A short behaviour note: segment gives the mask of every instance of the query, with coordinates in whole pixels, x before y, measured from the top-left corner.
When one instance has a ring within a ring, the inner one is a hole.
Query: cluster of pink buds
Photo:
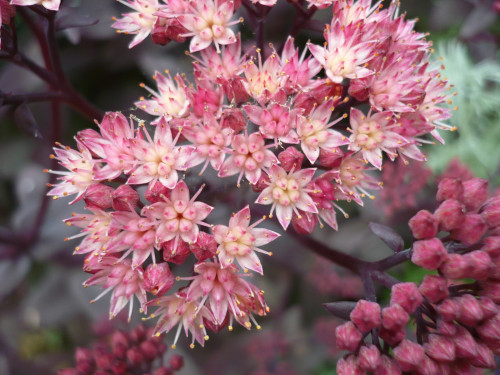
[[[432,213],[426,210],[419,211],[410,221],[409,225],[415,239],[411,252],[411,261],[419,266],[438,273],[426,275],[419,286],[411,282],[397,283],[392,287],[390,305],[382,309],[376,302],[360,300],[350,312],[350,321],[336,328],[337,345],[342,349],[353,352],[337,363],[338,374],[361,374],[367,372],[375,374],[465,374],[481,373],[479,369],[492,369],[496,367],[494,356],[500,354],[500,277],[498,270],[500,263],[500,196],[489,197],[487,181],[479,178],[464,180],[444,178],[439,185],[437,195],[440,206]],[[417,334],[409,335],[406,328],[411,319],[415,321]],[[370,331],[373,339],[371,344],[365,343],[363,339]]]
[[[105,340],[96,344],[92,349],[81,348],[77,348],[75,354],[76,364],[74,368],[68,368],[58,371],[58,375],[123,375],[132,374],[155,375],[172,375],[183,367],[184,361],[180,355],[172,355],[167,365],[157,366],[159,358],[162,362],[167,352],[167,347],[158,337],[152,337],[152,330],[147,328],[143,325],[139,325],[129,333],[121,330],[116,330]]]
[[[425,160],[419,147],[427,134],[439,140],[438,129],[450,128],[443,123],[451,114],[439,105],[449,100],[447,84],[428,63],[432,45],[399,12],[397,1],[384,8],[367,0],[332,1],[333,19],[325,25],[324,45],[307,44],[301,52],[290,36],[280,48],[242,50],[242,38],[230,27],[241,21],[232,19],[238,2],[211,0],[196,1],[122,0],[131,10],[112,26],[135,36],[131,47],[151,34],[156,41],[189,39],[195,83],[189,82],[185,75],[155,72],[156,89],[140,84],[149,94],[135,103],[138,109],[156,118],[149,124],[134,115],[129,119],[119,112],[107,113],[98,125],[99,131],[90,128],[76,134],[77,150],[57,144],[53,156],[66,171],[47,171],[60,175],[58,184],[51,185],[51,197],[76,196],[72,202],[85,200],[87,211],[66,220],[67,224],[81,228],[82,241],[74,253],[85,254],[84,270],[92,275],[84,285],[97,285],[111,295],[111,318],[128,305],[130,317],[136,298],[143,313],[154,307],[152,317],[159,316],[155,333],[168,332],[177,326],[175,343],[182,330],[203,346],[209,330],[217,331],[234,320],[246,328],[260,327],[254,317],[265,315],[269,310],[260,291],[246,276],[263,273],[259,254],[271,254],[262,248],[280,235],[268,229],[257,227],[263,219],[250,223],[252,217],[265,215],[250,203],[270,206],[269,219],[276,219],[284,231],[291,225],[301,234],[310,234],[319,223],[337,229],[336,210],[344,213],[337,201],[363,203],[362,198],[381,185],[371,174],[372,169],[382,169],[383,157]],[[214,222],[210,214],[219,203],[217,195],[229,202],[241,202],[241,196],[251,199],[238,207],[227,225]],[[191,261],[194,276],[174,275],[171,266]],[[372,106],[366,114],[353,106],[364,103]],[[255,1],[255,7],[271,7],[275,2]],[[240,188],[227,191],[228,184]],[[205,179],[205,173],[219,179]],[[178,290],[166,295],[175,285]]]

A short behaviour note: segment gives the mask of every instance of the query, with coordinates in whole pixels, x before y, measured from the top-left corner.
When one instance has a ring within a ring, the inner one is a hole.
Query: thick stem
[[[392,255],[384,259],[370,263],[370,269],[372,270],[383,271],[391,268],[404,262],[409,259],[410,259],[411,255],[411,249],[407,249]]]

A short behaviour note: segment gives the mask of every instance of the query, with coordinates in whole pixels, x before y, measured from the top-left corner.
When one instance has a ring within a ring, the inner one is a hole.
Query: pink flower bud
[[[86,361],[93,362],[93,357],[92,353],[89,349],[78,347],[77,348],[75,352],[75,359],[77,363],[81,361]]]
[[[233,130],[235,134],[239,133],[245,129],[246,129],[247,123],[244,115],[242,110],[237,108],[232,108],[230,109],[225,109],[222,116],[220,123],[223,128],[229,128]]]
[[[112,203],[113,209],[121,211],[130,211],[131,207],[135,209],[140,199],[139,194],[131,186],[127,185],[120,185],[112,194]]]
[[[88,208],[93,209],[98,209],[105,210],[111,208],[112,202],[111,195],[113,191],[113,188],[109,186],[101,184],[92,184],[84,191],[83,198]]]
[[[485,252],[480,250],[476,250],[471,252],[464,255],[464,257],[469,263],[471,268],[469,277],[478,280],[483,280],[488,278],[491,272],[495,266],[491,260],[490,256]]]
[[[344,155],[344,154],[340,148],[335,148],[334,151],[328,150],[330,149],[325,149],[321,148],[318,160],[319,165],[323,166],[324,167],[331,168],[338,167],[338,166]]]
[[[154,203],[165,201],[163,197],[169,198],[170,196],[171,189],[166,188],[165,186],[158,181],[155,182],[153,181],[149,183],[149,184],[144,196],[149,202]]]
[[[485,321],[480,325],[476,327],[476,331],[481,338],[486,341],[498,341],[500,337],[500,315],[495,315],[495,316]]]
[[[135,367],[139,366],[143,363],[144,359],[144,355],[140,349],[139,351],[137,347],[132,347],[127,350],[127,352],[126,356],[131,365]]]
[[[191,251],[199,261],[203,261],[210,258],[214,257],[217,251],[217,243],[215,240],[214,236],[204,232],[200,232],[198,236],[197,241],[189,246]]]
[[[203,88],[198,88],[198,91],[195,91],[192,95],[192,110],[195,115],[200,118],[207,114],[215,115],[220,108],[221,102],[221,96],[218,91],[210,90]]]
[[[173,375],[174,373],[175,372],[171,369],[167,367],[163,367],[156,369],[153,375]]]
[[[411,371],[417,369],[420,365],[423,360],[425,355],[422,346],[409,340],[405,339],[393,350],[394,357],[403,371]]]
[[[483,241],[483,246],[480,250],[487,252],[490,256],[490,258],[495,259],[499,257],[500,257],[500,236],[488,236],[490,237],[486,237]]]
[[[458,311],[460,307],[458,303],[454,300],[452,299],[446,299],[440,303],[437,307],[437,310],[443,320],[449,322],[455,320],[458,313]]]
[[[472,358],[476,356],[477,350],[477,345],[473,337],[467,329],[461,326],[457,326],[457,333],[454,338],[454,340],[456,351],[456,356],[459,358]]]
[[[465,206],[457,200],[447,199],[441,203],[434,213],[435,218],[439,221],[440,228],[445,231],[450,231],[459,227],[464,223],[465,219]]]
[[[166,19],[167,27],[165,31],[165,34],[167,38],[177,42],[182,43],[186,40],[186,37],[180,36],[185,33],[189,31],[181,25],[183,24],[181,24],[176,18]]]
[[[433,215],[433,214],[426,210],[420,210],[416,215],[411,218],[409,222],[409,226],[412,232],[413,236],[417,239],[423,239],[432,238],[436,236],[438,232],[438,220]]]
[[[168,25],[165,23],[163,19],[158,18],[155,24],[151,33],[151,36],[154,43],[162,46],[167,44],[171,40],[167,37],[166,33]]]
[[[423,302],[423,298],[419,291],[415,283],[409,282],[399,283],[393,286],[391,290],[391,295],[390,304],[398,304],[406,310],[409,314],[413,313],[418,306]]]
[[[425,353],[430,357],[438,361],[445,362],[450,362],[454,361],[455,357],[455,347],[454,343],[452,339],[447,337],[433,334],[428,336],[428,342],[424,346]]]
[[[141,324],[141,325],[136,326],[130,333],[130,338],[134,343],[138,343],[143,341],[147,338],[148,334],[147,330],[145,326]]]
[[[281,164],[281,166],[285,171],[290,172],[292,168],[296,171],[301,169],[304,158],[304,154],[291,145],[288,148],[278,154],[278,158]]]
[[[485,343],[477,343],[476,350],[476,354],[471,360],[471,364],[476,367],[483,368],[495,369],[496,365],[494,355],[492,351],[488,347]]]
[[[467,214],[464,223],[459,227],[451,231],[452,238],[463,243],[465,246],[470,246],[478,242],[488,229],[486,224],[482,218],[479,214]]]
[[[381,312],[380,305],[374,302],[370,302],[365,300],[359,300],[355,307],[350,314],[350,318],[352,321],[358,328],[362,332],[367,332],[381,325]]]
[[[139,346],[140,350],[142,353],[146,361],[150,362],[154,360],[159,354],[159,352],[156,346],[150,341],[143,341]]]
[[[480,283],[481,289],[478,294],[481,296],[487,297],[494,301],[496,304],[500,304],[500,281],[498,281],[488,280],[488,281]]]
[[[157,264],[149,264],[144,273],[143,287],[146,291],[151,293],[159,297],[163,295],[170,290],[175,282],[175,276],[170,270],[168,263],[165,262]]]
[[[385,355],[381,355],[381,363],[377,369],[373,372],[373,375],[400,375],[403,373],[402,372],[397,363],[391,358]]]
[[[495,0],[492,6],[493,11],[497,13],[500,13],[500,0]]]
[[[94,353],[94,358],[98,369],[105,370],[110,370],[115,359],[113,355],[103,350],[103,351],[99,350],[99,351]]]
[[[496,196],[487,200],[482,209],[480,213],[483,219],[490,228],[496,227],[500,227],[500,196]]]
[[[440,363],[432,359],[426,355],[425,355],[422,362],[418,372],[419,374],[423,374],[430,375],[436,374],[443,375],[440,371],[439,365]]]
[[[336,327],[335,331],[336,343],[338,348],[342,350],[347,350],[353,352],[357,349],[363,337],[363,335],[354,324],[354,323],[350,321]]]
[[[300,219],[294,212],[292,218],[292,225],[295,231],[300,234],[311,234],[314,230],[318,222],[317,215],[309,212],[299,211],[300,215]]]
[[[122,361],[115,361],[112,366],[111,371],[113,375],[127,375],[128,371],[128,367],[126,362]]]
[[[453,199],[458,201],[462,201],[463,193],[464,189],[461,181],[456,179],[450,178],[445,178],[438,184],[438,190],[436,196],[437,201],[443,201],[449,199]]]
[[[399,330],[405,327],[409,323],[410,317],[406,311],[398,304],[392,304],[382,310],[382,324],[384,328],[390,331],[394,331]]]
[[[177,240],[177,248],[175,248],[175,239],[167,241],[162,244],[163,252],[163,258],[165,261],[173,263],[178,265],[183,264],[185,260],[191,253],[189,245],[185,242],[181,240]]]
[[[495,316],[498,312],[499,311],[497,306],[490,298],[484,297],[478,297],[478,302],[483,312],[483,318],[485,319],[489,319]]]
[[[184,361],[182,356],[175,354],[170,358],[169,364],[171,368],[175,371],[181,370],[184,365]]]
[[[446,277],[450,279],[461,279],[469,276],[471,266],[469,262],[463,255],[453,253],[448,255],[446,259],[440,268],[440,270],[444,275]]]
[[[383,328],[380,328],[378,333],[380,338],[385,341],[388,345],[394,346],[401,342],[406,337],[406,333],[404,328],[395,331],[393,330],[388,330],[382,327]]]
[[[364,371],[359,367],[356,360],[356,356],[352,355],[350,355],[345,358],[340,359],[337,363],[336,367],[336,371],[338,375],[363,375]]]
[[[452,336],[456,334],[456,324],[452,321],[446,321],[442,319],[438,319],[437,322],[437,331],[441,334],[447,336]]]
[[[432,303],[437,303],[449,296],[448,283],[447,279],[441,276],[435,275],[426,275],[420,285],[419,288],[420,293],[425,297]]]
[[[232,78],[224,82],[223,87],[225,94],[227,95],[228,101],[233,102],[233,101],[237,104],[245,102],[249,100],[249,95],[245,88],[243,84],[243,80],[240,76],[235,78]]]
[[[448,254],[442,243],[440,239],[436,238],[432,238],[432,239],[416,241],[413,245],[411,261],[415,264],[420,266],[429,270],[435,270],[440,267],[443,262],[446,258]]]
[[[462,182],[463,188],[463,201],[468,211],[476,211],[485,202],[488,197],[488,181],[484,179],[478,178],[474,178]]]
[[[257,183],[252,185],[252,187],[253,191],[257,192],[261,192],[262,191],[269,186],[269,177],[266,175],[262,174]]]
[[[379,349],[374,345],[370,345],[366,346],[361,346],[358,356],[358,363],[360,368],[366,371],[373,371],[382,364],[381,355]]]

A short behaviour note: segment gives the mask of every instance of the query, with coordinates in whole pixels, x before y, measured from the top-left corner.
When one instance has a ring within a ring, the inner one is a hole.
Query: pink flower
[[[44,171],[55,174],[62,175],[58,179],[60,183],[51,186],[52,188],[47,194],[57,200],[61,195],[65,196],[77,194],[76,198],[69,204],[71,204],[81,199],[86,189],[95,182],[94,176],[97,165],[90,152],[81,142],[78,142],[79,151],[74,150],[66,146],[56,143],[60,148],[54,148],[55,155],[51,155],[51,158],[57,159],[60,165],[67,169],[67,172],[48,170]]]
[[[244,85],[248,94],[260,104],[263,105],[272,100],[278,103],[283,104],[286,100],[286,96],[284,89],[287,79],[283,71],[280,60],[275,51],[269,56],[263,65],[260,50],[257,50],[258,56],[258,67],[252,58],[243,66],[245,69],[244,73],[246,78]]]
[[[146,293],[142,285],[143,277],[143,270],[140,268],[132,268],[129,258],[119,262],[117,258],[112,256],[106,257],[92,269],[93,274],[84,284],[84,286],[101,285],[105,289],[92,303],[99,299],[111,291],[113,291],[111,299],[110,314],[110,319],[114,317],[129,303],[129,321],[133,310],[134,300],[133,296],[135,295],[139,301],[142,307],[145,307],[146,299]]]
[[[58,11],[60,6],[61,0],[11,0],[11,5],[24,6],[29,6],[39,4],[43,6],[47,9],[55,11]]]
[[[177,171],[188,169],[193,148],[188,146],[176,146],[177,141],[181,133],[181,128],[173,140],[170,127],[165,118],[162,117],[155,129],[154,139],[152,139],[147,131],[143,128],[146,139],[137,139],[132,142],[132,150],[136,158],[136,167],[129,177],[127,183],[132,184],[144,184],[153,181],[158,181],[168,188],[173,189],[178,181],[178,175]]]
[[[216,262],[200,262],[195,265],[194,270],[198,275],[191,278],[185,278],[193,280],[187,292],[187,301],[200,301],[198,307],[199,309],[207,303],[213,315],[217,325],[221,325],[229,312],[230,316],[230,325],[229,329],[232,330],[232,325],[233,319],[248,329],[252,326],[251,320],[259,330],[260,327],[253,316],[254,313],[260,316],[266,315],[269,310],[262,295],[262,291],[252,284],[244,280],[246,274],[238,274],[236,266],[233,265],[223,268]]]
[[[218,244],[218,255],[222,268],[227,267],[233,263],[235,259],[244,270],[251,270],[263,274],[261,263],[255,252],[271,254],[258,247],[268,243],[276,239],[280,235],[272,231],[262,228],[254,228],[264,220],[264,218],[249,226],[250,222],[250,210],[248,205],[232,216],[229,222],[229,226],[217,225],[212,228],[215,238]]]
[[[233,136],[233,130],[229,128],[222,128],[217,120],[212,115],[206,115],[203,124],[198,124],[186,125],[183,129],[183,136],[195,145],[192,155],[191,167],[204,162],[200,175],[205,171],[206,167],[210,164],[214,170],[219,171],[224,160]]]
[[[349,144],[349,139],[340,133],[329,128],[347,116],[341,117],[329,123],[329,121],[333,107],[332,100],[328,100],[315,109],[306,117],[298,115],[296,124],[298,136],[301,143],[301,147],[308,160],[313,164],[318,158],[320,153],[320,149],[323,149],[334,152],[338,146]]]
[[[385,151],[392,161],[397,156],[397,149],[409,144],[409,140],[391,130],[397,126],[393,121],[392,112],[387,111],[365,116],[361,111],[355,108],[351,108],[350,115],[350,122],[352,134],[349,139],[350,140],[349,149],[353,151],[361,151],[364,159],[381,171],[382,165],[382,151]]]
[[[268,186],[263,190],[257,199],[256,203],[267,205],[272,204],[269,217],[272,217],[275,208],[278,220],[284,229],[286,230],[292,219],[293,213],[296,213],[299,218],[302,218],[298,210],[307,212],[318,213],[316,206],[310,195],[306,187],[311,180],[316,170],[317,169],[313,168],[287,172],[282,168],[275,164],[270,169]]]
[[[189,32],[181,36],[186,37],[192,37],[190,44],[190,52],[200,51],[210,46],[213,41],[217,51],[221,51],[219,45],[228,45],[236,42],[236,38],[234,33],[229,26],[242,22],[242,19],[231,21],[234,11],[234,5],[232,1],[223,1],[220,5],[218,0],[207,0],[203,1],[191,1],[188,12],[177,17],[178,20]]]
[[[299,143],[298,137],[296,133],[293,129],[296,115],[299,110],[289,108],[276,103],[274,103],[265,108],[253,105],[248,105],[243,108],[250,120],[257,125],[259,125],[259,131],[265,138],[274,139],[276,147],[278,142],[289,143]]]
[[[213,320],[213,315],[207,307],[203,306],[200,307],[196,301],[188,301],[186,297],[186,293],[180,291],[172,295],[165,296],[151,301],[147,305],[159,307],[151,317],[160,316],[155,328],[154,335],[159,335],[164,332],[169,332],[173,327],[178,326],[172,347],[175,349],[182,327],[187,337],[191,332],[192,338],[191,348],[194,348],[194,343],[195,339],[202,347],[208,338],[204,322],[205,319],[211,321]]]
[[[132,48],[143,41],[153,30],[156,22],[158,18],[155,14],[160,7],[158,0],[116,0],[134,10],[134,12],[123,14],[124,17],[115,21],[111,27],[116,28],[118,33],[132,34],[136,35],[128,47]]]
[[[264,140],[261,135],[257,133],[253,133],[249,135],[246,133],[236,135],[233,139],[231,144],[232,148],[232,154],[229,158],[225,160],[219,171],[219,177],[225,177],[234,175],[239,173],[237,185],[239,185],[243,174],[251,184],[256,184],[261,176],[263,168],[269,168],[272,164],[277,163],[277,158],[268,148],[265,144]]]
[[[196,242],[199,231],[198,225],[209,226],[203,221],[214,208],[206,204],[195,200],[201,192],[202,188],[190,199],[189,190],[185,182],[181,180],[177,184],[172,191],[169,198],[163,197],[163,201],[144,207],[143,211],[143,215],[158,220],[158,225],[156,233],[156,242],[161,243],[175,239],[173,253],[175,253],[179,239],[190,244]]]
[[[173,78],[167,70],[167,77],[158,72],[155,72],[154,79],[156,80],[158,87],[158,92],[155,91],[143,84],[140,85],[153,95],[152,100],[147,100],[142,97],[135,105],[139,108],[152,115],[160,117],[165,117],[166,121],[183,118],[189,114],[190,103],[185,82],[179,74]]]
[[[336,83],[340,83],[346,78],[353,79],[366,77],[373,74],[372,70],[366,68],[365,64],[374,57],[373,45],[373,41],[363,41],[361,31],[356,25],[342,26],[339,22],[334,20],[331,25],[325,31],[326,43],[324,47],[308,43],[308,48],[325,70],[327,77]]]
[[[131,143],[135,138],[135,132],[133,120],[128,121],[124,115],[118,112],[107,112],[99,126],[100,134],[94,130],[88,129],[81,131],[77,134],[77,140],[83,144],[93,153],[102,158],[103,164],[99,163],[99,167],[95,173],[94,179],[99,180],[111,180],[119,177],[122,173],[129,174],[134,167],[135,157],[132,151]]]

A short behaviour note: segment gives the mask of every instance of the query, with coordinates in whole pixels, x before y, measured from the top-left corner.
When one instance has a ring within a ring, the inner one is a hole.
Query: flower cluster
[[[291,223],[298,233],[311,233],[318,223],[337,229],[336,210],[344,213],[337,201],[363,203],[362,198],[381,186],[369,171],[382,168],[384,152],[391,161],[397,157],[425,160],[419,148],[427,133],[440,140],[438,131],[450,114],[438,105],[448,100],[447,85],[437,70],[428,68],[431,43],[413,29],[414,22],[398,15],[398,5],[394,2],[382,10],[365,0],[333,2],[333,20],[325,26],[324,47],[310,43],[301,51],[290,36],[279,53],[271,45],[269,50],[253,49],[242,52],[242,39],[229,27],[240,20],[231,20],[238,3],[231,1],[191,1],[127,0],[122,2],[134,11],[115,21],[114,27],[135,36],[131,46],[140,42],[150,33],[155,41],[190,39],[195,83],[190,83],[185,75],[155,72],[156,89],[140,84],[149,94],[135,102],[137,109],[155,117],[150,124],[133,115],[129,120],[119,112],[107,113],[98,125],[99,131],[88,129],[77,133],[77,150],[58,144],[53,156],[66,171],[48,171],[60,175],[59,183],[52,185],[49,194],[55,198],[74,195],[74,201],[85,200],[87,212],[70,217],[65,223],[81,228],[82,243],[74,251],[85,255],[84,270],[92,275],[84,285],[98,285],[104,289],[100,296],[111,293],[111,318],[128,305],[130,317],[136,297],[143,311],[158,309],[151,315],[160,317],[154,333],[168,332],[177,326],[176,341],[182,330],[202,345],[207,338],[207,329],[217,331],[234,320],[246,328],[259,327],[254,317],[265,315],[269,310],[259,289],[246,278],[252,272],[264,274],[258,253],[271,254],[260,247],[278,238],[277,232],[257,227],[263,220],[251,223],[251,206],[239,207],[227,225],[213,223],[209,216],[214,208],[203,201],[212,199],[202,186],[190,190],[194,175],[201,176],[207,171],[240,187],[246,179],[257,194],[255,204],[270,206],[269,219],[275,217],[285,231]],[[174,276],[169,266],[184,263],[192,254],[196,259],[191,277]],[[239,202],[236,189],[224,195],[228,201]],[[353,106],[367,102],[371,108],[366,114]],[[168,295],[176,280],[188,283]],[[210,191],[225,189],[225,181],[216,186],[209,186]],[[259,1],[260,6],[273,6],[272,2]]]
[[[403,372],[414,374],[438,374],[471,373],[475,369],[496,368],[494,356],[500,352],[500,303],[498,266],[500,259],[500,196],[489,197],[487,181],[479,178],[464,180],[444,178],[439,185],[437,196],[440,206],[432,213],[426,210],[419,211],[408,223],[416,241],[412,245],[411,260],[414,264],[437,273],[426,275],[419,286],[411,282],[397,283],[392,287],[390,305],[382,309],[378,303],[360,300],[350,313],[350,321],[336,328],[337,345],[341,348],[357,354],[350,354],[337,363],[338,374],[361,374],[369,371],[375,374],[399,374]],[[406,328],[412,317],[416,325],[416,343],[408,333]],[[373,339],[372,344],[363,343],[363,337],[371,331]],[[387,351],[392,346],[392,356]]]
[[[107,374],[118,375],[133,374],[156,375],[172,375],[183,367],[184,361],[180,355],[171,355],[168,365],[158,366],[156,364],[157,360],[163,358],[167,350],[167,346],[157,337],[151,337],[151,329],[148,330],[144,325],[139,325],[129,333],[124,331],[117,330],[110,334],[108,338],[99,342],[91,349],[81,348],[77,348],[75,354],[76,366],[73,368],[68,368],[58,371],[58,375],[100,375]]]

